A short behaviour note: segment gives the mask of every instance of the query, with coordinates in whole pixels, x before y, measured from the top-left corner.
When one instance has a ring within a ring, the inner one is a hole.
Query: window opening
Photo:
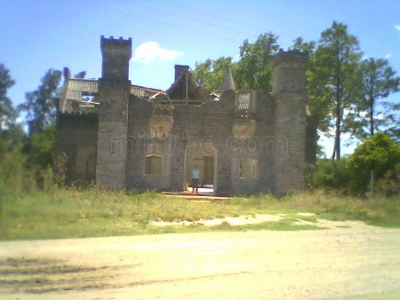
[[[162,157],[160,156],[150,155],[145,158],[145,175],[162,175]]]
[[[241,161],[240,159],[239,170],[239,177],[242,178],[256,178],[256,169],[257,161],[254,159],[242,159]]]

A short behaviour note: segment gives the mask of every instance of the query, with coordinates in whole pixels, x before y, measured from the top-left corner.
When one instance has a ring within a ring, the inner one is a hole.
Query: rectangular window
[[[239,177],[242,178],[256,178],[256,169],[257,161],[254,159],[241,159],[239,165]]]
[[[162,157],[160,156],[150,155],[152,156],[147,156],[145,159],[145,175],[162,175]]]

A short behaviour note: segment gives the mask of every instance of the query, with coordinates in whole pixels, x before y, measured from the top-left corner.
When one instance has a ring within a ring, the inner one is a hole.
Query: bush
[[[368,191],[371,171],[373,171],[375,181],[377,182],[384,178],[388,171],[394,170],[395,166],[400,163],[400,145],[391,140],[388,136],[382,133],[378,133],[365,141],[355,149],[354,153],[348,158],[348,168],[350,176],[349,186],[351,193],[364,196]],[[388,174],[389,178],[392,175]]]
[[[376,184],[376,189],[377,193],[378,193],[385,196],[385,197],[389,197],[400,194],[400,163],[395,165],[394,169],[388,171],[384,174],[383,178],[379,179]]]
[[[315,188],[321,188],[329,190],[335,190],[346,191],[350,177],[346,162],[346,159],[339,160],[317,159],[316,167],[312,175],[312,186]]]

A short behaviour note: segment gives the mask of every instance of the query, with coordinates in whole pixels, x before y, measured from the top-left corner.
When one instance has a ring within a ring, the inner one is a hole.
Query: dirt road
[[[400,299],[400,229],[384,229],[350,222],[348,223],[330,223],[330,229],[309,231],[285,232],[260,231],[252,232],[161,235],[148,236],[36,241],[0,242],[0,299],[97,299],[308,299]]]

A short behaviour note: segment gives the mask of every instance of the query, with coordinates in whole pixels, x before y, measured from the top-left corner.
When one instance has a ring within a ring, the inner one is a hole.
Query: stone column
[[[103,59],[102,77],[99,81],[99,116],[96,177],[97,183],[103,187],[114,188],[124,188],[126,185],[126,165],[127,145],[128,123],[128,107],[131,85],[129,78],[129,61],[131,57],[131,39],[127,40],[101,37],[101,47]]]
[[[306,105],[308,100],[308,96],[306,92],[306,80],[305,73],[308,59],[307,54],[296,51],[283,52],[282,50],[273,57],[273,96],[276,104],[275,109],[275,128],[273,162],[274,160],[275,193],[280,194],[284,194],[292,190],[300,190],[304,188],[305,145],[306,123]]]

